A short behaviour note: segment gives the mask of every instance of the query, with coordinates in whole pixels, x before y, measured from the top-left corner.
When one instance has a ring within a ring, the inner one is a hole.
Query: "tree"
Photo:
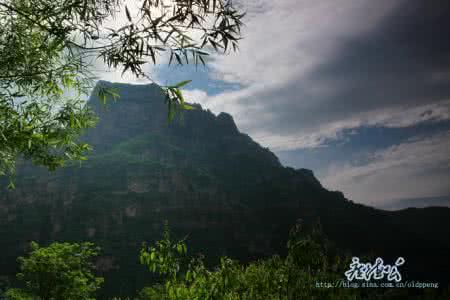
[[[6,294],[9,299],[40,299],[44,300],[51,299],[95,299],[91,296],[100,286],[104,279],[94,276],[93,271],[94,267],[90,260],[98,254],[99,249],[95,247],[92,243],[54,243],[47,247],[41,247],[36,243],[31,243],[31,254],[27,257],[19,257],[18,260],[20,264],[20,272],[16,277],[25,284],[23,289],[14,289],[8,290]]]
[[[187,247],[185,243],[185,239],[175,242],[171,240],[168,222],[166,221],[164,226],[163,239],[159,241],[157,241],[155,246],[147,246],[144,244],[140,252],[140,262],[148,267],[150,271],[167,276],[169,280],[176,280],[179,271],[182,263],[182,256],[186,254],[187,250]]]
[[[22,157],[53,170],[72,160],[85,160],[90,147],[79,140],[81,132],[95,125],[96,117],[82,101],[82,95],[88,94],[95,81],[89,61],[100,57],[110,68],[122,68],[124,72],[129,71],[139,77],[152,78],[143,68],[146,63],[155,63],[166,56],[169,64],[204,64],[210,52],[226,53],[237,50],[243,15],[230,0],[147,0],[130,2],[139,4],[136,11],[130,8],[124,0],[0,0],[0,175],[14,177],[17,158]],[[180,109],[190,109],[179,89],[190,81],[163,87],[169,109],[169,119],[173,118],[175,112]],[[126,19],[125,25],[119,28],[108,28],[105,23],[118,15],[124,15]],[[118,97],[117,91],[100,87],[99,95],[102,102]]]
[[[169,300],[190,299],[231,300],[283,300],[306,299],[377,299],[384,298],[397,299],[410,297],[407,290],[398,288],[390,289],[341,288],[332,285],[343,280],[343,275],[350,262],[350,258],[342,253],[338,257],[332,254],[331,248],[334,247],[321,230],[320,223],[314,225],[310,228],[305,228],[300,221],[291,229],[287,245],[288,253],[285,258],[275,255],[269,258],[249,263],[244,265],[225,257],[220,258],[220,264],[212,270],[207,269],[201,258],[191,259],[189,264],[183,263],[186,259],[187,248],[184,240],[176,242],[171,240],[167,226],[162,240],[157,242],[155,246],[144,246],[141,251],[140,260],[145,265],[153,272],[164,276],[164,283],[144,288],[139,294],[138,299],[145,300],[154,300],[158,299]],[[440,296],[439,291],[427,291],[422,298],[419,290],[417,299],[438,299],[447,296],[445,292]]]

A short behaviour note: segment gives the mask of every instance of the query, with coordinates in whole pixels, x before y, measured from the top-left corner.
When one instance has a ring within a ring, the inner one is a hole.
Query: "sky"
[[[181,67],[149,66],[148,70],[154,80],[163,84],[189,79],[194,80],[184,91],[190,101],[198,103],[215,113],[228,112],[233,116],[238,128],[275,153],[286,166],[311,169],[326,188],[341,191],[353,201],[371,205],[383,205],[396,199],[450,196],[450,2],[446,0],[338,0],[240,0],[247,12],[239,52],[228,55],[215,55],[208,62],[207,68],[188,66]],[[100,72],[99,77],[105,80],[135,83],[144,83],[128,74],[121,78],[120,72]]]

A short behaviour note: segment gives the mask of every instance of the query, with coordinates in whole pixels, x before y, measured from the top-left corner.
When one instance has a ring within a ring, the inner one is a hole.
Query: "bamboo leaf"
[[[182,87],[192,82],[192,80],[184,80],[186,81],[182,81],[178,83],[177,83],[171,87],[178,88]]]
[[[131,16],[129,10],[127,6],[125,6],[125,8],[126,16],[130,23],[131,22],[132,22]]]

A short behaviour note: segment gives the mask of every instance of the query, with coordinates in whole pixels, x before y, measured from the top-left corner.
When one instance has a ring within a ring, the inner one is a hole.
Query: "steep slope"
[[[94,95],[89,103],[101,117],[97,127],[86,134],[85,140],[93,145],[95,150],[89,161],[80,166],[71,166],[53,173],[24,164],[20,170],[16,191],[1,193],[0,198],[0,227],[2,256],[0,260],[0,273],[5,276],[13,274],[16,266],[15,258],[26,250],[29,241],[35,240],[44,244],[56,240],[78,241],[92,240],[103,248],[103,255],[97,265],[106,278],[105,289],[109,295],[131,295],[151,279],[137,261],[139,247],[143,241],[152,241],[159,238],[164,220],[168,220],[171,227],[181,237],[189,233],[189,243],[195,252],[203,252],[211,263],[222,253],[245,261],[283,252],[289,229],[299,217],[309,224],[320,220],[324,231],[337,246],[355,255],[370,253],[389,259],[399,256],[406,257],[409,274],[413,280],[448,280],[449,226],[450,209],[438,209],[439,220],[428,210],[418,210],[413,214],[405,212],[387,212],[356,204],[345,199],[341,193],[326,191],[310,171],[283,167],[273,153],[257,144],[248,136],[239,132],[231,116],[225,113],[216,116],[198,106],[170,124],[166,120],[167,111],[161,90],[153,85],[134,86],[117,84],[122,98],[117,102],[103,107]]]

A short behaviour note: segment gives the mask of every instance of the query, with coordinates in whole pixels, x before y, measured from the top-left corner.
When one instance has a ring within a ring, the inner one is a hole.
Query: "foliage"
[[[277,255],[245,265],[225,257],[221,257],[219,265],[212,271],[205,266],[202,257],[187,259],[187,248],[184,239],[175,243],[171,238],[169,229],[166,222],[162,240],[156,242],[155,246],[142,246],[139,260],[152,271],[164,277],[163,283],[155,284],[142,290],[136,298],[142,300],[200,300],[276,300],[311,299],[377,299],[381,298],[394,299],[404,298],[413,299],[443,299],[449,292],[424,291],[423,295],[411,294],[405,289],[372,289],[332,288],[317,288],[317,282],[332,283],[340,279],[344,267],[348,266],[348,262],[331,259],[327,249],[329,244],[315,226],[309,234],[300,231],[301,227],[298,223],[291,231],[288,246],[288,255],[284,258]],[[93,299],[92,295],[102,282],[102,278],[96,278],[91,274],[92,266],[88,261],[99,252],[91,243],[77,244],[55,243],[46,248],[41,248],[33,242],[30,258],[19,258],[22,272],[17,275],[25,284],[25,289],[9,289],[4,296],[10,300],[53,299]],[[115,300],[131,298],[112,298]]]
[[[330,270],[338,267],[336,262],[332,267],[328,265],[323,247],[314,241],[311,236],[300,237],[296,226],[291,233],[288,256],[284,259],[278,256],[273,256],[272,258],[251,263],[246,266],[242,265],[226,257],[222,257],[219,265],[215,270],[211,271],[206,268],[201,258],[192,259],[185,269],[180,271],[179,257],[174,257],[177,253],[184,257],[186,252],[184,242],[173,243],[166,231],[163,240],[158,242],[156,247],[151,247],[149,252],[144,246],[141,256],[141,262],[149,267],[151,271],[164,275],[170,274],[163,285],[157,285],[143,289],[140,294],[140,299],[226,299],[230,300],[239,299],[258,300],[269,299],[301,299],[305,297],[316,297],[320,298],[330,296],[335,297],[330,299],[351,299],[358,292],[345,290],[341,292],[324,289],[317,289],[315,285],[317,280],[325,281],[335,279]],[[181,251],[176,251],[178,247]]]
[[[32,300],[36,298],[20,289],[9,289],[5,294],[6,299],[11,300]]]
[[[65,103],[63,107],[55,112],[52,111],[51,105],[47,103],[29,102],[12,106],[0,98],[0,175],[7,175],[14,176],[16,159],[20,155],[26,159],[32,159],[35,164],[47,166],[51,171],[63,165],[66,159],[75,160],[86,160],[85,152],[90,150],[90,146],[77,140],[83,129],[93,127],[95,123],[95,117],[87,108],[78,103]],[[14,182],[11,181],[9,187],[14,188]]]
[[[148,267],[150,271],[159,273],[159,274],[167,276],[169,280],[175,280],[180,269],[181,261],[182,260],[181,255],[185,255],[187,251],[187,247],[183,239],[182,241],[174,242],[170,239],[170,230],[166,221],[163,236],[163,240],[157,241],[155,247],[151,246],[147,247],[146,245],[143,246],[140,253],[140,262]]]
[[[20,271],[16,276],[24,285],[23,289],[9,289],[6,294],[9,299],[79,299],[94,299],[92,296],[102,283],[103,279],[95,276],[92,271],[94,267],[90,260],[98,254],[99,249],[95,247],[92,243],[60,243],[56,242],[47,247],[41,247],[36,243],[32,241],[31,248],[31,254],[27,257],[19,257]]]
[[[249,300],[338,299],[344,300],[351,299],[378,299],[382,298],[395,299],[401,298],[422,299],[439,299],[439,294],[435,291],[426,291],[422,294],[409,294],[406,289],[365,289],[318,287],[316,283],[335,283],[342,279],[342,275],[349,262],[349,258],[341,260],[333,258],[329,252],[330,244],[321,232],[320,224],[316,224],[306,233],[299,222],[291,231],[288,246],[288,255],[284,258],[277,256],[243,265],[226,257],[221,258],[219,266],[212,271],[206,268],[201,258],[192,259],[183,272],[179,270],[180,264],[172,264],[163,259],[157,259],[162,255],[159,249],[166,251],[171,248],[173,256],[176,252],[185,257],[186,251],[175,251],[174,245],[181,245],[185,247],[184,242],[173,243],[167,234],[164,235],[163,245],[172,245],[172,247],[153,247],[149,253],[153,253],[153,259],[149,261],[144,259],[142,263],[148,265],[152,271],[161,274],[171,274],[164,284],[158,284],[143,289],[138,298],[142,300],[153,300],[157,299],[170,300],[186,299]],[[175,269],[172,274],[168,269],[170,264]],[[156,245],[162,245],[160,240]]]
[[[136,76],[150,78],[143,68],[146,63],[155,63],[166,52],[170,64],[205,64],[205,60],[211,51],[227,53],[232,49],[237,50],[243,15],[229,0],[187,0],[175,1],[149,0],[134,2],[139,4],[136,14],[126,4],[126,0],[1,0],[0,6],[0,174],[14,177],[17,158],[21,156],[34,162],[52,169],[63,166],[66,160],[84,160],[89,147],[77,139],[84,130],[95,125],[95,117],[89,109],[85,107],[82,98],[91,89],[95,79],[89,62],[98,57],[110,67],[132,72]],[[180,89],[190,81],[184,81],[176,84],[163,87],[169,109],[168,119],[172,119],[177,110],[193,108],[186,104]],[[119,14],[126,15],[126,24],[119,28],[109,28],[105,24]],[[102,101],[118,97],[117,91],[100,87],[98,93]]]

